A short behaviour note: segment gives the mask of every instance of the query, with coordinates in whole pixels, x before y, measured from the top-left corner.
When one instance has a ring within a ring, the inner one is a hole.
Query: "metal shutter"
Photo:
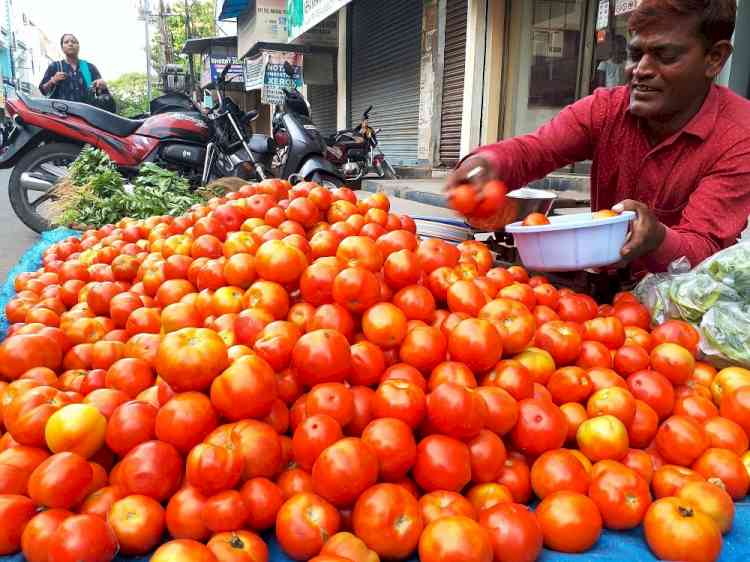
[[[331,135],[336,132],[337,112],[337,84],[331,85],[308,85],[308,100],[311,106],[312,120],[317,125],[318,129],[324,137]]]
[[[392,165],[412,165],[417,163],[418,123],[420,83],[420,67],[422,0],[358,0],[352,4],[350,67],[351,126],[358,124],[368,106],[375,107],[370,115],[371,126],[383,129],[378,136],[380,147]]]
[[[442,107],[440,149],[440,160],[442,165],[452,167],[458,162],[460,154],[460,146],[462,122],[467,30],[467,22],[468,0],[447,0],[446,11],[446,30],[444,60],[444,73],[442,93]]]

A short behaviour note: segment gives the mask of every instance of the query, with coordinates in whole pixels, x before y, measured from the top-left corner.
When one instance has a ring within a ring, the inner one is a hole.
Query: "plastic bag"
[[[653,322],[659,324],[678,315],[678,310],[670,303],[669,292],[672,281],[679,277],[689,274],[691,266],[688,258],[682,257],[671,263],[666,273],[650,274],[645,276],[633,291],[635,295],[651,312]]]
[[[703,337],[700,346],[705,358],[721,368],[730,364],[750,368],[750,306],[736,303],[719,302],[709,309],[703,317],[699,327]]]
[[[689,263],[684,257],[672,263],[666,273],[647,275],[635,289],[635,295],[650,309],[654,323],[661,323],[670,319],[680,319],[692,323],[701,333],[700,349],[704,358],[718,367],[730,365],[739,365],[750,368],[750,242],[740,242],[708,258],[691,270]]]

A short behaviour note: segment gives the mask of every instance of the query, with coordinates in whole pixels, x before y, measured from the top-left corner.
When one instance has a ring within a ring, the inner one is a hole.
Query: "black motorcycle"
[[[277,107],[272,120],[274,142],[276,147],[275,166],[279,177],[287,179],[293,183],[300,181],[314,181],[329,187],[339,187],[345,183],[336,168],[326,157],[326,144],[317,127],[311,119],[310,104],[293,85],[291,89],[283,88],[284,96],[284,103]],[[285,70],[290,79],[293,75],[292,66],[286,61]]]
[[[361,123],[354,128],[339,131],[327,140],[328,145],[326,153],[326,157],[338,168],[345,179],[350,182],[358,182],[369,173],[373,171],[381,178],[388,176],[397,179],[397,174],[378,146],[377,136],[381,129],[374,129],[369,126],[369,115],[374,106],[370,106],[364,113]]]

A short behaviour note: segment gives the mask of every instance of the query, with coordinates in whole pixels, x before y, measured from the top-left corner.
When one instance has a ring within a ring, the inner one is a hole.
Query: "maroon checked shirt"
[[[480,148],[476,152],[493,162],[510,189],[515,189],[573,162],[592,159],[591,196],[593,210],[608,208],[625,199],[633,199],[647,204],[667,228],[666,238],[660,248],[634,265],[634,270],[664,271],[675,258],[686,256],[693,266],[719,250],[734,243],[746,226],[750,212],[750,102],[724,87],[714,85],[700,110],[684,128],[656,146],[651,145],[639,119],[629,113],[629,92],[627,87],[596,90],[593,94],[563,109],[559,115],[533,133]]]

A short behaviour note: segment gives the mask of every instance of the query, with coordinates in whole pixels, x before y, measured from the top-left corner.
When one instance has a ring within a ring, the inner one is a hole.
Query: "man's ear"
[[[728,58],[729,58],[733,51],[733,47],[730,41],[726,40],[722,40],[717,42],[708,49],[706,53],[706,77],[712,79],[719,75]]]

